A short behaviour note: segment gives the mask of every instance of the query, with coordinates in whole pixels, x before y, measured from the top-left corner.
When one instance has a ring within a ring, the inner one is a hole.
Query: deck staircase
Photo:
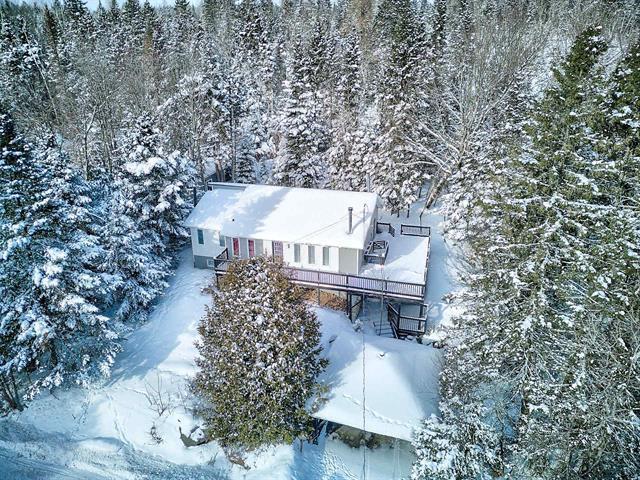
[[[374,328],[377,335],[388,338],[396,338],[393,330],[391,325],[386,317],[382,319],[377,319],[372,322]]]
[[[383,307],[377,300],[367,302],[364,312],[363,319],[368,325],[367,329],[369,333],[374,333],[382,337],[403,339],[409,336],[417,337],[427,333],[427,305],[423,304],[403,305],[393,302],[385,302]]]

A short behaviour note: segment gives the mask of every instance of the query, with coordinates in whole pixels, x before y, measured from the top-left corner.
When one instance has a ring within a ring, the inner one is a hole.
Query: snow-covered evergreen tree
[[[219,289],[213,293],[213,306],[208,309],[199,327],[200,337],[198,344],[200,356],[196,361],[200,370],[195,378],[194,389],[209,407],[200,412],[212,437],[225,447],[249,450],[260,446],[282,442],[288,443],[309,432],[311,422],[306,403],[320,391],[316,379],[326,363],[320,357],[320,335],[318,321],[303,300],[301,291],[289,282],[281,264],[267,257],[256,257],[245,261],[234,262],[221,282]]]
[[[100,231],[101,244],[105,254],[97,263],[102,271],[109,275],[109,282],[112,289],[111,302],[115,308],[114,315],[117,320],[140,322],[147,318],[148,307],[167,285],[166,280],[170,272],[170,262],[166,255],[157,253],[160,241],[156,233],[141,228],[137,220],[133,217],[121,192],[116,189],[110,192],[109,202],[103,213],[107,218]]]
[[[96,303],[108,293],[103,278],[95,269],[95,261],[102,253],[91,227],[90,208],[91,201],[89,188],[78,170],[71,166],[67,158],[54,148],[45,149],[35,156],[33,149],[17,135],[7,114],[2,114],[0,121],[0,288],[0,380],[4,405],[19,409],[43,388],[53,388],[69,382],[85,384],[91,377],[107,376],[118,348],[118,335],[111,327],[107,318],[101,315]]]
[[[418,107],[422,99],[421,83],[424,79],[421,64],[426,49],[423,29],[416,17],[412,4],[407,0],[388,0],[381,8],[379,14],[382,30],[389,39],[390,44],[388,49],[383,80],[377,102],[380,115],[380,128],[378,145],[372,168],[374,176],[373,183],[376,191],[383,199],[390,210],[397,211],[408,206],[416,200],[418,191],[424,180],[424,173],[413,150],[412,143],[416,139]]]
[[[637,186],[638,158],[623,147],[638,132],[613,140],[603,114],[615,116],[619,109],[606,105],[619,94],[607,95],[607,83],[597,61],[607,47],[596,26],[581,32],[563,63],[554,70],[555,83],[535,105],[524,131],[525,142],[512,157],[495,160],[492,173],[485,176],[487,194],[479,200],[479,218],[471,224],[468,239],[473,267],[468,278],[467,311],[452,334],[458,338],[448,350],[442,378],[442,419],[428,421],[416,442],[419,456],[413,478],[488,477],[497,474],[521,478],[626,478],[638,471],[640,436],[638,425],[627,421],[637,409],[638,376],[627,374],[637,370],[637,321],[634,305],[638,283],[638,214],[620,190],[637,196]],[[626,88],[613,84],[611,92],[622,92]],[[621,104],[634,103],[633,95]]]
[[[336,111],[332,134],[332,145],[328,152],[330,184],[333,188],[349,190],[366,190],[366,177],[371,174],[372,170],[368,163],[369,155],[374,152],[375,140],[368,125],[361,125],[361,114],[360,109],[363,86],[360,45],[356,35],[353,31],[345,40],[342,46],[337,81]]]
[[[154,251],[161,252],[165,245],[173,244],[185,238],[188,234],[181,223],[193,205],[189,202],[193,184],[194,170],[178,151],[170,152],[165,151],[166,140],[151,116],[143,115],[137,119],[131,130],[123,140],[120,147],[121,163],[119,178],[117,184],[125,203],[127,213],[137,224],[139,228],[156,236]]]
[[[328,147],[328,133],[322,107],[323,102],[321,93],[313,88],[312,75],[312,66],[308,53],[302,40],[297,41],[291,68],[291,81],[286,81],[284,85],[284,92],[287,98],[281,122],[281,129],[282,139],[279,156],[276,160],[274,178],[278,183],[289,186],[308,187],[318,187],[323,183],[326,172],[324,153]]]

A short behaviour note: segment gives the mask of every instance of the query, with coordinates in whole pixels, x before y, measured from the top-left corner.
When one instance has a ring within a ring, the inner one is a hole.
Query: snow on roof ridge
[[[220,188],[233,188],[244,189],[256,187],[265,188],[281,189],[303,191],[309,191],[328,192],[340,194],[358,195],[365,196],[379,196],[373,192],[354,191],[335,189],[311,187],[296,187],[255,183],[253,184],[246,184],[234,182],[209,182],[208,185]]]
[[[369,192],[353,192],[341,190],[276,186],[270,185],[211,182],[212,190],[207,191],[187,218],[185,225],[189,227],[220,231],[226,236],[270,240],[359,249],[363,249],[378,201],[377,194]],[[348,233],[348,223],[346,219],[348,207],[354,207],[354,227],[352,233]]]

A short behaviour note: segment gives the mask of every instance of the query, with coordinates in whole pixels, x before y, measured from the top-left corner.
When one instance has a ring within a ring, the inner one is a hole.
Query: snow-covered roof
[[[188,227],[219,231],[228,236],[338,247],[362,249],[378,199],[377,194],[371,193],[258,185],[214,183],[213,190],[206,192],[184,223]],[[351,234],[348,233],[348,207],[353,207],[353,229]]]
[[[418,428],[424,419],[438,412],[438,378],[440,355],[434,348],[416,343],[355,332],[341,314],[318,309],[323,331],[324,354],[329,360],[329,364],[321,379],[329,388],[328,400],[314,413],[314,417],[374,433],[404,440],[411,441],[414,430]],[[363,354],[364,358],[364,393],[363,388]],[[363,427],[363,403],[365,414]]]

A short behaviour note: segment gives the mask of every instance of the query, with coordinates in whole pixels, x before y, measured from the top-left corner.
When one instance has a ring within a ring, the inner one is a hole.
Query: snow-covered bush
[[[264,445],[291,441],[308,433],[311,427],[307,404],[319,391],[316,379],[326,363],[320,358],[319,327],[315,314],[304,303],[301,291],[289,282],[280,263],[265,257],[258,257],[243,261],[234,262],[213,295],[213,306],[208,309],[200,325],[198,372],[194,382],[194,391],[210,406],[201,410],[209,435],[228,448],[252,449]]]

